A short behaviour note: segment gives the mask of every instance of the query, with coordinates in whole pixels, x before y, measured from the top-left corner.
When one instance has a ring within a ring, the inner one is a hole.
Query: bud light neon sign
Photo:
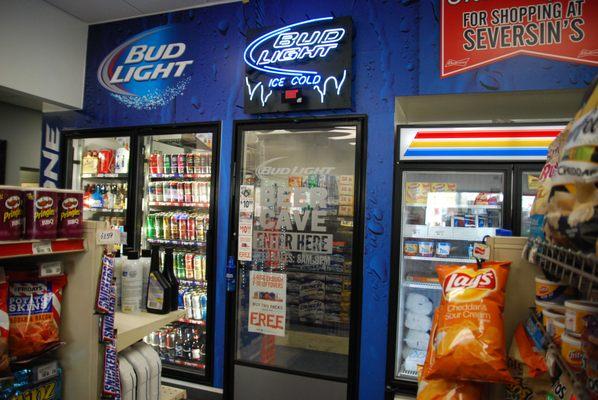
[[[244,60],[247,66],[245,80],[246,89],[245,96],[245,110],[250,113],[257,113],[317,109],[346,108],[351,107],[350,80],[352,41],[352,23],[349,17],[338,18],[325,17],[299,22],[265,32],[252,31],[248,35],[248,44],[244,52]],[[281,96],[273,93],[284,93],[284,89],[302,88],[302,101],[298,104],[289,105],[281,100]]]
[[[111,92],[111,96],[126,106],[138,109],[151,109],[165,105],[184,92],[191,79],[191,67],[194,61],[188,54],[187,45],[182,39],[181,31],[177,25],[165,25],[145,31],[131,38],[117,47],[104,58],[99,67],[97,73],[98,80],[101,86]]]

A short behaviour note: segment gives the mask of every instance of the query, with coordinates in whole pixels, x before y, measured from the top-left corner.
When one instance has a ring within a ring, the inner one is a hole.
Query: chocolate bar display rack
[[[593,254],[586,254],[536,239],[535,240],[529,239],[524,250],[524,258],[526,258],[532,263],[539,265],[549,279],[564,281],[577,288],[584,298],[589,299],[593,290],[598,289],[598,258]]]
[[[544,345],[544,350],[546,350],[545,359],[546,357],[547,365],[552,358],[558,367],[554,374],[549,374],[554,378],[558,378],[562,374],[566,374],[573,384],[573,390],[577,399],[580,400],[590,400],[591,398],[589,393],[585,388],[581,378],[580,380],[581,373],[576,373],[566,362],[561,355],[560,348],[553,340],[550,334],[548,334],[533,308],[530,311],[530,317],[527,322],[526,330],[540,332],[542,336],[541,340]]]

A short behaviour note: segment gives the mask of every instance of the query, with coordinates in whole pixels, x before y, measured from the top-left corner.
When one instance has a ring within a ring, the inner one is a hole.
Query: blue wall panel
[[[234,3],[91,26],[89,36],[84,107],[83,111],[52,114],[53,122],[58,118],[64,127],[81,128],[113,127],[173,123],[222,121],[218,212],[217,263],[214,377],[216,386],[222,387],[224,332],[225,270],[229,230],[230,169],[232,154],[233,120],[259,118],[243,114],[244,67],[242,57],[246,29],[282,25],[307,19],[328,16],[352,16],[354,22],[353,109],[344,111],[299,113],[292,116],[368,114],[367,161],[363,287],[360,389],[360,399],[383,399],[387,350],[389,280],[394,131],[394,96],[543,89],[581,88],[587,85],[598,69],[523,56],[511,59],[442,80],[439,71],[439,39],[438,0],[303,0],[299,2],[279,0],[252,0],[249,4]],[[187,43],[194,59],[192,80],[184,93],[166,106],[150,110],[138,110],[126,107],[116,101],[99,84],[96,76],[98,65],[109,52],[128,38],[140,32],[163,24],[177,24],[188,33]]]

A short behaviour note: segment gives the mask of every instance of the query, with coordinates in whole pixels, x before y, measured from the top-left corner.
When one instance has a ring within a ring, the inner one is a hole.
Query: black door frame
[[[276,129],[319,128],[338,125],[355,125],[357,129],[355,164],[354,242],[353,247],[351,308],[348,371],[347,379],[341,379],[303,372],[293,371],[282,368],[266,366],[235,360],[236,344],[237,290],[233,293],[227,293],[227,307],[225,352],[224,399],[234,400],[234,365],[244,365],[255,368],[332,381],[347,383],[347,400],[358,399],[359,385],[359,365],[361,334],[361,323],[364,235],[365,223],[365,190],[367,143],[367,115],[341,115],[339,116],[328,116],[274,119],[246,120],[234,120],[233,155],[233,172],[231,176],[231,190],[229,247],[228,254],[233,255],[236,261],[238,223],[237,219],[240,178],[243,147],[243,131],[254,129]]]

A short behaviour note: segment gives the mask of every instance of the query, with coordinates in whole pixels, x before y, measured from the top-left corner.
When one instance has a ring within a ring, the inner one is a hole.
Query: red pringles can
[[[24,202],[22,196],[22,192],[19,187],[7,186],[0,186],[0,240],[17,240],[21,238],[23,231],[23,218]]]
[[[63,238],[81,238],[84,232],[83,227],[83,210],[82,206],[83,200],[83,191],[61,190],[57,190],[59,202],[59,210],[58,237]]]
[[[24,237],[27,239],[52,239],[57,237],[57,230],[59,219],[58,212],[59,200],[58,202],[59,193],[55,190],[38,188],[34,189],[27,189],[23,191],[25,207],[25,233]]]

